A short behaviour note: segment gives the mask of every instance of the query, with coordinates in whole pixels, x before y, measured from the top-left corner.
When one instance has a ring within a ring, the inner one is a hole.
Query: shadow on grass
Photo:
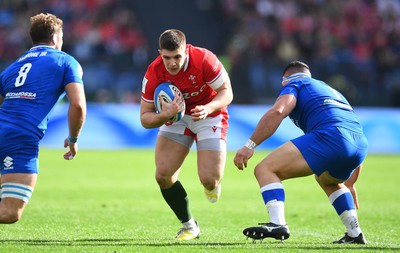
[[[22,239],[0,239],[0,244],[10,245],[53,246],[87,246],[91,247],[106,246],[133,246],[156,247],[175,247],[198,246],[216,247],[229,249],[232,248],[247,248],[246,246],[252,247],[257,246],[268,248],[272,248],[306,250],[324,250],[328,251],[347,250],[359,250],[376,252],[377,251],[384,251],[388,250],[392,251],[396,251],[400,250],[399,246],[382,245],[378,246],[370,245],[330,245],[303,243],[288,243],[274,242],[254,243],[246,241],[242,242],[201,242],[200,240],[183,242],[172,241],[169,239],[161,240],[139,239],[134,239],[130,238],[124,239],[99,239],[89,238],[87,239],[63,240]]]

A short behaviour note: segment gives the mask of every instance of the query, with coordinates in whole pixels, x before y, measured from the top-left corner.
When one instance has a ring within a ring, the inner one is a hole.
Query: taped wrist
[[[250,148],[248,149],[254,150],[257,146],[257,144],[253,141],[250,139],[249,138],[245,144],[245,147]]]

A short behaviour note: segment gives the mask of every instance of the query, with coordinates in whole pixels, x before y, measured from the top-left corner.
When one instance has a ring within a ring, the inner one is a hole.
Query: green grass
[[[42,150],[40,156],[40,173],[36,189],[19,223],[0,226],[0,252],[231,252],[391,252],[400,251],[400,199],[397,188],[400,177],[400,156],[386,156],[370,155],[365,162],[364,170],[357,185],[360,203],[359,220],[368,241],[369,245],[332,245],[332,241],[342,236],[345,230],[327,198],[312,177],[293,179],[284,182],[286,193],[286,217],[291,230],[291,237],[283,243],[272,239],[267,239],[262,243],[253,243],[242,235],[243,228],[255,225],[259,222],[267,221],[266,211],[252,170],[254,166],[267,152],[257,151],[246,170],[238,171],[232,162],[234,153],[229,153],[226,168],[221,199],[215,204],[208,203],[204,195],[202,187],[197,177],[195,153],[191,153],[185,163],[180,178],[189,195],[192,212],[199,224],[202,232],[200,240],[178,243],[173,238],[181,226],[163,199],[154,178],[154,153],[150,150],[80,151],[79,155],[74,161],[66,161],[62,159],[63,150]]]

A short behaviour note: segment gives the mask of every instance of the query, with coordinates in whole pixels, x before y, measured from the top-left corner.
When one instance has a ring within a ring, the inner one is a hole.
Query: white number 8
[[[27,75],[30,70],[32,66],[32,64],[30,63],[25,63],[20,69],[18,73],[20,73],[19,74],[15,81],[15,87],[17,87],[21,86],[25,83],[27,76]]]

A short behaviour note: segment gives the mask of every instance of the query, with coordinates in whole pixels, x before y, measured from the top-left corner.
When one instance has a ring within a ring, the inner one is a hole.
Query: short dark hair
[[[296,61],[291,61],[284,69],[282,75],[284,75],[288,70],[293,69],[300,72],[304,72],[304,69],[308,69],[306,70],[310,71],[310,69],[308,65],[300,61],[294,60]]]
[[[159,40],[159,45],[160,49],[165,49],[169,51],[174,51],[178,49],[181,45],[186,43],[186,39],[185,35],[182,31],[175,29],[170,29],[165,31],[160,35]]]
[[[54,34],[58,34],[62,29],[63,25],[63,21],[52,14],[46,13],[48,14],[40,13],[30,18],[31,26],[30,31],[30,35],[33,45],[39,44],[40,43],[44,43],[48,44],[52,42]]]

